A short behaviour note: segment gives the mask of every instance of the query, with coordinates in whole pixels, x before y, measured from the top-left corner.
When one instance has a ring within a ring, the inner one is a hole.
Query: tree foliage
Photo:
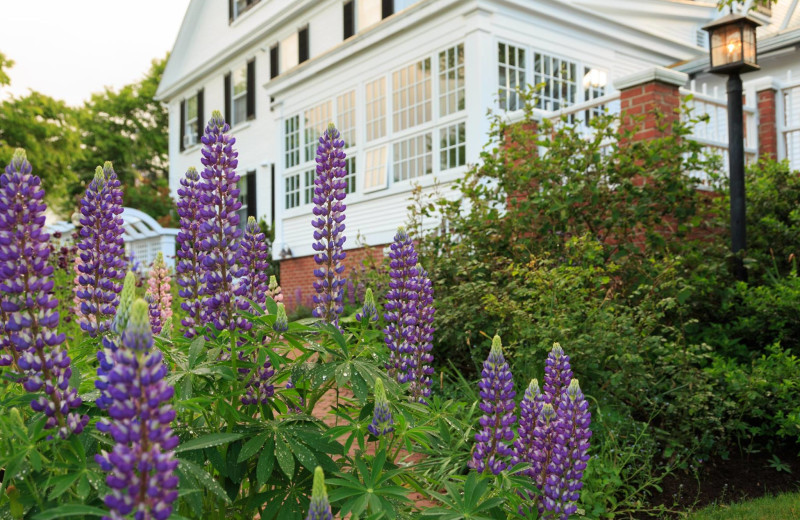
[[[4,69],[11,68],[14,64],[13,60],[8,58],[0,51],[0,86],[9,85],[10,83],[10,78],[7,73]]]

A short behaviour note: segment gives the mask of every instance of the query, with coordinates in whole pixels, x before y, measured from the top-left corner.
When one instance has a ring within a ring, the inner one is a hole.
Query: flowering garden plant
[[[18,151],[0,179],[0,360],[2,379],[0,390],[0,517],[44,520],[65,517],[153,520],[191,518],[292,519],[373,518],[567,518],[578,510],[591,433],[589,407],[562,347],[555,345],[546,362],[543,388],[532,379],[518,404],[514,380],[498,336],[494,339],[472,402],[443,396],[443,377],[436,378],[432,353],[435,305],[431,281],[418,263],[413,239],[401,228],[389,248],[390,282],[385,301],[376,300],[370,288],[351,316],[344,309],[346,200],[344,141],[332,124],[319,139],[311,235],[315,252],[314,318],[289,321],[277,279],[266,280],[268,249],[255,221],[239,222],[236,140],[217,111],[204,129],[201,171],[189,168],[178,191],[180,224],[174,274],[161,256],[153,263],[145,294],[138,296],[134,275],[126,275],[121,220],[121,187],[110,163],[99,169],[82,202],[74,302],[54,299],[52,276],[56,265],[44,226],[44,191],[23,151]],[[77,314],[83,333],[69,338],[58,332],[62,312]],[[173,314],[171,282],[179,286]]]

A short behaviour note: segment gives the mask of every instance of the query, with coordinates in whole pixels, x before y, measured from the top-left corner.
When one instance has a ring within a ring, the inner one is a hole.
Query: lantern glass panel
[[[755,66],[757,62],[756,55],[756,42],[755,27],[745,26],[743,30],[744,40],[744,62]]]

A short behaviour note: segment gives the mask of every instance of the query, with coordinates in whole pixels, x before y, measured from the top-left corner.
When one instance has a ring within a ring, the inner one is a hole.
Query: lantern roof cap
[[[729,25],[734,23],[743,22],[749,24],[754,27],[758,27],[764,24],[751,16],[735,13],[731,13],[718,19],[717,19],[702,27],[703,30],[709,31],[718,27]]]

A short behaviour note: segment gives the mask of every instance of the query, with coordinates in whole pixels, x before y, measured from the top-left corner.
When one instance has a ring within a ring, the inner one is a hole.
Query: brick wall
[[[280,262],[280,283],[284,296],[284,302],[288,311],[292,311],[301,303],[307,306],[313,306],[312,298],[315,293],[313,283],[316,279],[313,272],[317,266],[312,256],[286,259]],[[384,255],[384,245],[374,246],[347,250],[344,262],[345,268],[343,276],[348,277],[354,269],[359,268],[364,260],[370,257],[378,264],[382,262]]]
[[[667,131],[673,122],[680,117],[679,111],[681,99],[679,90],[679,86],[655,80],[627,88],[621,91],[620,97],[623,127],[634,129],[633,141],[653,139],[664,134],[659,131],[659,125],[665,125]],[[663,117],[659,121],[659,114]]]
[[[777,91],[771,87],[757,92],[758,128],[758,136],[759,156],[777,160],[778,154],[778,146],[776,104]]]

